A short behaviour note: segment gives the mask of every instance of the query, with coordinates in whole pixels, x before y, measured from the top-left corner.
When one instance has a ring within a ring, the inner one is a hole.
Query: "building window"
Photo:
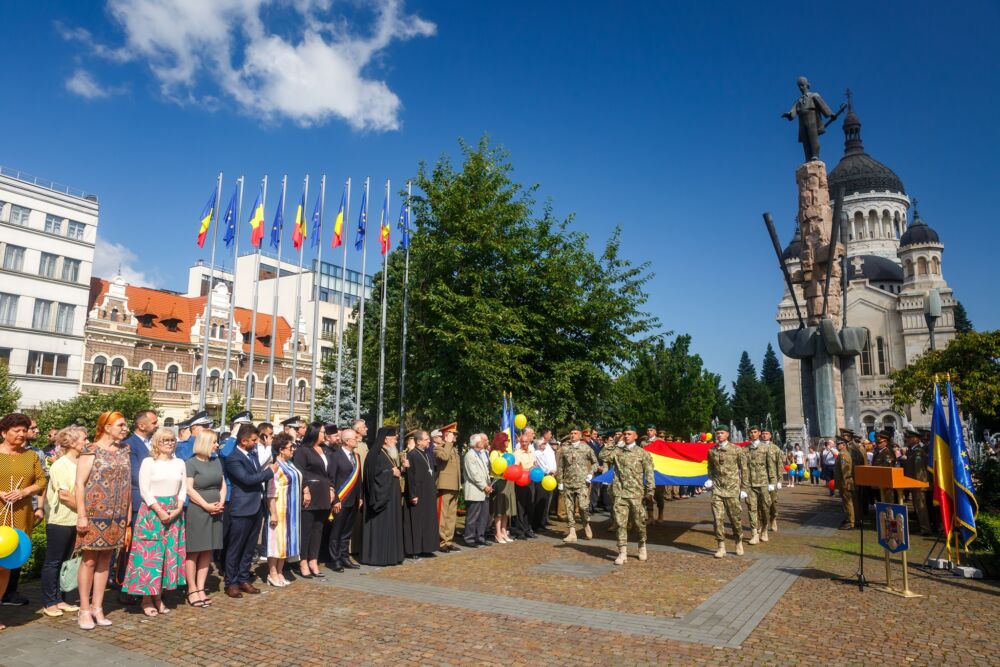
[[[59,303],[57,308],[56,327],[56,332],[70,334],[73,330],[75,311],[75,306],[70,304]]]
[[[883,336],[876,339],[876,349],[879,375],[887,375],[887,353]]]
[[[24,226],[28,226],[29,217],[30,213],[30,209],[16,205],[11,205],[10,222],[17,225]]]
[[[335,339],[336,331],[336,320],[324,317],[322,320],[322,328],[321,337],[325,340],[333,341]]]
[[[39,268],[39,275],[46,278],[54,278],[55,276],[56,266],[58,258],[57,256],[49,253],[42,252],[41,254]]]
[[[117,307],[113,307],[110,314],[109,319],[113,322],[117,322],[119,318],[119,310]]]
[[[64,257],[61,277],[63,281],[78,283],[81,264],[80,260],[65,258]]]
[[[256,384],[254,376],[251,375],[247,377],[246,385],[245,394],[247,398],[254,398],[255,394],[255,386]]]
[[[67,377],[68,355],[29,351],[26,372],[27,374],[57,377]]]
[[[111,366],[111,371],[110,384],[119,386],[122,384],[124,375],[124,361],[120,359],[113,359]]]
[[[105,371],[107,363],[106,357],[98,356],[93,360],[92,370],[91,383],[96,384],[104,384]]]
[[[177,391],[179,371],[177,365],[172,365],[167,368],[166,385],[166,391]]]
[[[300,380],[297,389],[298,389],[297,394],[296,400],[303,403],[306,399],[307,389],[307,385],[305,380]]]
[[[25,248],[19,246],[7,245],[4,256],[3,263],[3,268],[7,270],[16,271],[22,271],[23,267]]]
[[[45,218],[44,231],[51,234],[61,235],[62,229],[63,219],[48,213]]]
[[[330,347],[321,346],[321,362],[326,363],[334,357],[334,348]]]
[[[267,376],[265,384],[265,397],[269,399],[273,397],[273,377]]]
[[[32,328],[38,330],[43,330],[48,331],[50,326],[50,318],[53,302],[41,299],[36,299],[33,313]]]
[[[210,372],[209,378],[208,391],[214,393],[220,392],[220,382],[221,376],[219,370],[215,369]]]
[[[84,233],[85,227],[84,223],[73,221],[68,222],[66,237],[70,239],[83,241],[84,237]]]
[[[861,358],[861,375],[866,376],[872,376],[871,337],[870,332],[866,330],[866,337],[865,344],[860,356]]]
[[[11,348],[0,348],[0,365],[4,365],[8,367],[10,363]]]
[[[18,300],[18,296],[10,294],[0,293],[0,325],[15,326],[16,322],[16,313]]]
[[[141,367],[141,372],[146,376],[152,386],[154,368],[152,362],[144,362]]]

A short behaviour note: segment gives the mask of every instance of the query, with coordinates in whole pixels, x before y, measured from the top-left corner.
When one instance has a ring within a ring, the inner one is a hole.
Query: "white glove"
[[[704,488],[708,489],[712,489],[714,482],[710,479],[708,479],[704,484]]]
[[[782,483],[780,482],[778,482],[777,485],[776,484],[778,490],[782,489]]]
[[[740,494],[740,498],[741,500],[745,500],[748,496],[748,493],[745,491],[741,491]]]
[[[558,490],[562,491],[564,489],[564,485],[563,484],[559,484],[558,486]]]
[[[768,490],[773,492],[774,490],[775,492],[775,485],[773,484],[769,484],[768,486]]]
[[[588,474],[585,479],[586,482],[589,483],[592,481],[593,477],[593,475],[592,474]]]
[[[626,444],[624,440],[621,440],[617,442],[616,445],[618,448],[625,448]]]

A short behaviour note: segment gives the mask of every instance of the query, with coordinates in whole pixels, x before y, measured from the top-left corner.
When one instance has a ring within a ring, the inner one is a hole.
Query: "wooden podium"
[[[904,476],[902,468],[865,465],[854,467],[854,480],[856,485],[892,490],[912,489],[917,490],[929,488],[928,483]],[[906,550],[901,551],[902,557],[903,589],[899,591],[891,586],[890,571],[890,553],[889,549],[884,549],[886,577],[886,587],[871,586],[878,590],[908,598],[923,596],[909,591],[908,582],[908,563]],[[907,537],[909,543],[909,529],[908,524],[905,528]]]

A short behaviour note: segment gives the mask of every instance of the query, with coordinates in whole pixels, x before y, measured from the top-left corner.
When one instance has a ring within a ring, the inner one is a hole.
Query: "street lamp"
[[[931,350],[936,350],[935,330],[936,322],[942,315],[940,294],[937,289],[929,289],[926,295],[924,303],[924,316],[929,332],[929,341]]]

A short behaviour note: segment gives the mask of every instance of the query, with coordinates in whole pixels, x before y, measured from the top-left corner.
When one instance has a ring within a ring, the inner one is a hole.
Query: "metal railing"
[[[49,180],[34,176],[25,172],[0,165],[0,176],[4,176],[53,191],[88,200],[97,203],[98,199],[97,194],[78,189]]]

